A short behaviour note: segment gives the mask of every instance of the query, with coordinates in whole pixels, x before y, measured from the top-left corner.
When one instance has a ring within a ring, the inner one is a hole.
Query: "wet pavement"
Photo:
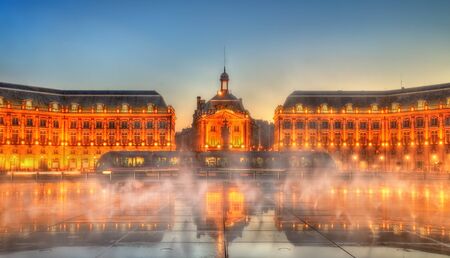
[[[199,257],[444,257],[450,254],[450,180],[399,180],[393,179],[289,178],[284,181],[272,180],[204,180],[185,177],[174,180],[150,181],[112,181],[93,180],[33,182],[0,182],[0,257]]]

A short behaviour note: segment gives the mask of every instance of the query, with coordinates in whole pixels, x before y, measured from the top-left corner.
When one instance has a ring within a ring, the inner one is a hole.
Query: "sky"
[[[255,119],[272,120],[276,106],[282,104],[293,90],[381,90],[450,82],[450,0],[330,1],[140,1],[136,0],[124,1],[41,1],[0,0],[0,81],[61,89],[111,89],[156,90],[176,109],[178,130],[191,125],[197,95],[209,100],[219,89],[219,76],[223,69],[223,50],[226,45],[226,64],[230,79],[230,89],[234,95],[243,99],[244,105]]]

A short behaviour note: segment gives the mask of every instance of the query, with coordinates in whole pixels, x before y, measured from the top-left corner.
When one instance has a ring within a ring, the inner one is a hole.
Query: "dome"
[[[220,80],[223,81],[227,81],[229,80],[229,76],[226,72],[225,68],[224,66],[224,70],[220,77]]]

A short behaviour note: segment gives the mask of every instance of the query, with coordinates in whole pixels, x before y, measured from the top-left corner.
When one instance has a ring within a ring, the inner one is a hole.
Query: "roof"
[[[344,107],[347,103],[351,103],[355,107],[368,107],[371,103],[376,103],[381,106],[389,106],[393,103],[398,103],[402,106],[408,106],[417,104],[417,101],[422,99],[427,101],[431,105],[442,103],[446,103],[446,98],[450,96],[450,83],[440,84],[398,89],[382,91],[299,91],[295,91],[288,96],[283,105],[284,108],[291,108],[298,104],[316,107],[325,103],[330,106],[336,108]]]
[[[233,111],[246,112],[242,102],[242,99],[239,99],[228,91],[225,92],[221,94],[217,94],[211,99],[207,102],[203,108],[205,111],[225,108],[233,110]]]
[[[56,102],[62,105],[67,106],[74,102],[84,107],[91,107],[100,102],[108,107],[117,107],[125,103],[135,108],[145,107],[149,104],[152,104],[160,108],[168,108],[162,96],[157,92],[153,90],[70,90],[52,89],[48,88],[31,86],[0,82],[0,97],[2,97],[13,105],[20,105],[23,100],[31,99],[33,102],[33,106],[44,107],[48,107],[51,102]]]

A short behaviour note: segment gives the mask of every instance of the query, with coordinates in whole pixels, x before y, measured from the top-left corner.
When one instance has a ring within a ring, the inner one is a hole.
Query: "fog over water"
[[[230,180],[195,178],[186,173],[172,180],[116,180],[96,179],[65,181],[30,181],[2,182],[0,189],[0,257],[230,257],[438,257],[450,254],[450,182],[446,180],[402,180],[396,179],[355,177],[351,179],[334,176],[293,176],[280,180],[267,180],[239,177]]]

